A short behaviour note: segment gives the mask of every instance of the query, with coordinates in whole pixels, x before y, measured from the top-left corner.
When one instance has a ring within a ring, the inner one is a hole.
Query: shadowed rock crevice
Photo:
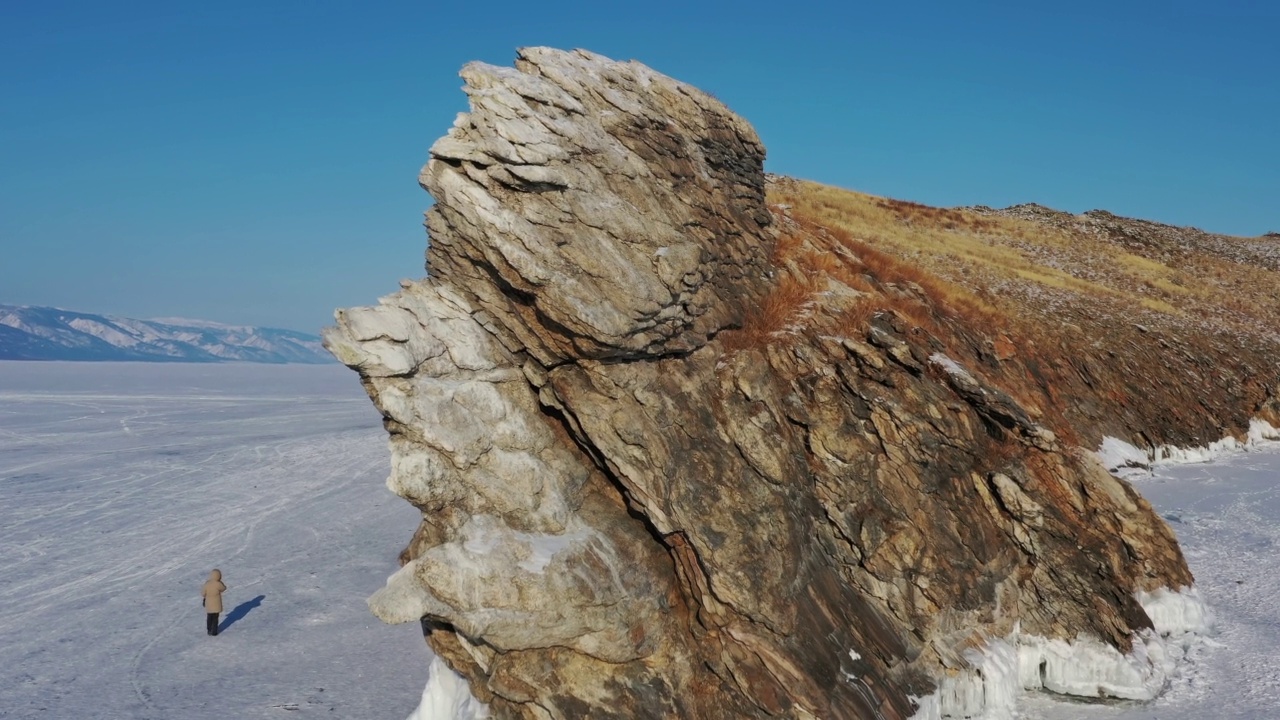
[[[806,308],[759,342],[744,342],[753,319],[793,276],[776,262],[777,230],[765,199],[764,148],[749,125],[711,97],[644,67],[587,53],[528,48],[510,69],[472,63],[463,72],[471,107],[433,147],[420,181],[437,201],[427,215],[431,276],[382,299],[378,307],[343,310],[325,342],[337,357],[358,371],[393,436],[390,487],[424,512],[401,568],[369,602],[375,614],[390,622],[428,621],[431,644],[500,718],[908,718],[918,699],[975,670],[974,652],[1017,633],[1070,640],[1087,635],[1127,652],[1137,632],[1152,626],[1134,593],[1192,582],[1171,533],[1137,494],[1059,438],[1065,430],[1020,393],[999,388],[973,366],[980,329],[920,329],[889,312],[861,325],[847,320],[863,291],[831,282],[814,290]]]

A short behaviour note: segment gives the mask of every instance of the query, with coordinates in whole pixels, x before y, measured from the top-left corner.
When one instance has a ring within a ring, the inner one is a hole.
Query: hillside
[[[324,363],[332,360],[321,348],[318,336],[287,330],[227,325],[198,320],[176,319],[140,320],[44,307],[0,305],[0,360],[138,361],[161,362],[211,362]]]

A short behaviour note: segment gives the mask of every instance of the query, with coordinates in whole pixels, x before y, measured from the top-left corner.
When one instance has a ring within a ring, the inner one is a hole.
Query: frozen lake
[[[382,487],[389,463],[381,421],[350,370],[337,366],[33,363],[0,364],[0,639],[0,718],[85,718],[404,718],[417,704],[431,655],[415,625],[386,626],[370,616],[363,599],[397,568],[396,557],[417,524],[417,511]],[[220,567],[227,585],[222,635],[206,637],[199,590],[212,567]]]
[[[379,418],[350,370],[337,366],[0,363],[0,718],[240,719],[304,717],[402,719],[417,705],[431,656],[415,625],[385,626],[370,616],[363,600],[396,569],[396,556],[417,525],[417,511],[382,487],[389,461]],[[1198,720],[1205,718],[1276,720],[1280,713],[1280,446],[1200,465],[1168,466],[1134,482],[1177,532],[1202,591],[1218,615],[1216,636],[1198,648],[1166,694],[1150,705],[1089,705],[1025,696],[1019,717],[1029,720]],[[207,638],[198,592],[210,569],[217,566],[227,582],[223,635]]]

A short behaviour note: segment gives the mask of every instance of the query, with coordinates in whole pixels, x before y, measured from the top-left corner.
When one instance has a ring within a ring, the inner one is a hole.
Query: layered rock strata
[[[983,379],[957,337],[922,332],[891,311],[850,323],[863,292],[830,278],[780,338],[745,343],[742,329],[777,290],[776,233],[765,199],[764,149],[751,127],[714,98],[635,63],[617,63],[589,53],[532,48],[521,51],[514,69],[472,63],[462,71],[471,107],[433,147],[420,181],[437,202],[427,214],[430,275],[369,307],[345,310],[325,338],[330,351],[358,372],[391,433],[391,488],[424,512],[400,569],[369,602],[387,622],[425,621],[432,646],[500,718],[907,718],[920,711],[947,714],[934,693],[976,676],[1012,642],[1040,653],[1022,685],[1053,672],[1047,647],[1095,644],[1125,661],[1157,632],[1139,597],[1193,581],[1171,533],[1140,496],[1048,426],[1040,410]],[[1138,663],[1139,683],[1159,684],[1159,668]]]

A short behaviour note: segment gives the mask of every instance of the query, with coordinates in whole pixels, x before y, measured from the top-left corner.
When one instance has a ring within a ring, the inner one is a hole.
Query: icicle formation
[[[1280,428],[1275,427],[1265,420],[1256,418],[1251,421],[1245,440],[1241,442],[1234,437],[1228,436],[1204,446],[1187,448],[1165,445],[1146,450],[1114,437],[1105,437],[1096,453],[1099,459],[1110,472],[1123,474],[1148,472],[1153,465],[1164,464],[1180,464],[1209,462],[1229,453],[1251,450],[1268,443],[1280,442]]]

